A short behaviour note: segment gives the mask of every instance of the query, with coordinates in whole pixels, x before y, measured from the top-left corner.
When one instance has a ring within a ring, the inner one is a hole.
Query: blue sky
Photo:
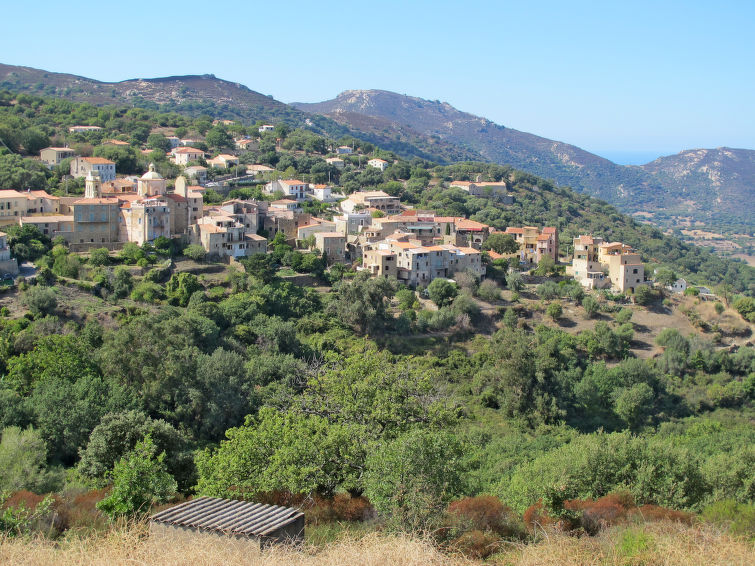
[[[411,0],[364,3],[346,2],[193,2],[50,2],[43,0],[28,5],[17,1],[0,7],[0,62],[72,73],[106,81],[174,75],[212,73],[287,102],[328,100],[346,89],[378,88],[440,101],[508,126],[574,144],[620,161],[640,161],[689,148],[727,146],[755,149],[755,1],[522,2],[469,0],[461,2]]]

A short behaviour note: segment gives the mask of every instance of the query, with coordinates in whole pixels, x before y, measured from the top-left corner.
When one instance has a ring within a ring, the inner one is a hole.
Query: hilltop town
[[[280,121],[249,123],[140,108],[102,107],[0,92],[0,246],[0,529],[5,537],[36,534],[56,541],[0,538],[0,561],[24,554],[32,547],[48,552],[42,562],[65,562],[87,532],[98,545],[106,535],[156,544],[162,532],[166,552],[179,552],[177,532],[210,525],[248,540],[290,534],[317,548],[355,532],[362,546],[383,531],[431,532],[434,548],[481,558],[513,548],[535,548],[544,526],[565,541],[599,540],[639,524],[659,540],[670,540],[668,521],[682,522],[690,540],[712,529],[748,530],[730,518],[750,512],[753,431],[750,425],[755,382],[753,274],[747,267],[676,240],[596,199],[510,167],[473,161],[443,165],[417,158],[409,160],[354,136],[328,137]],[[138,519],[120,532],[116,527],[124,517]],[[254,525],[223,516],[258,517]],[[141,519],[153,512],[150,536]]]
[[[315,251],[327,259],[325,264],[342,263],[375,276],[389,276],[413,288],[428,286],[435,278],[452,279],[458,273],[470,273],[479,279],[485,276],[487,263],[504,259],[509,270],[533,270],[547,257],[555,265],[573,258],[560,258],[557,227],[508,226],[504,231],[462,216],[450,217],[402,204],[400,198],[379,190],[357,190],[346,195],[338,185],[283,178],[278,171],[265,164],[240,165],[239,155],[260,141],[246,136],[233,140],[235,150],[210,157],[203,149],[190,146],[198,141],[170,135],[163,137],[170,148],[165,157],[181,171],[169,184],[152,163],[142,176],[119,174],[114,161],[101,157],[81,157],[70,147],[48,147],[40,150],[40,162],[52,169],[67,161],[72,179],[85,179],[83,196],[54,196],[42,190],[1,190],[0,225],[32,226],[49,239],[64,243],[73,252],[89,252],[100,247],[115,252],[128,243],[153,244],[158,238],[177,239],[182,246],[201,245],[210,261],[232,261],[268,251],[268,242],[279,234],[292,249]],[[603,243],[601,239],[582,235],[574,241],[574,262],[569,271],[585,288],[612,288],[617,292],[631,294],[646,283],[643,262],[630,246],[620,243]],[[212,205],[205,202],[209,185],[217,195],[222,183],[207,183],[208,167],[215,173],[233,171],[236,181],[242,168],[242,178],[262,191],[262,199],[230,198]],[[451,181],[447,185],[473,196],[490,198],[504,207],[515,202],[506,181]],[[337,146],[324,161],[330,166],[343,171],[345,158],[381,172],[394,163],[353,152],[350,146]],[[98,132],[97,126],[70,126],[71,133]],[[258,127],[260,135],[271,133],[275,127],[263,124]],[[5,272],[15,275],[19,272],[8,260]],[[120,140],[105,140],[103,145],[129,145]],[[485,244],[492,235],[498,251]],[[317,214],[304,204],[318,203]]]

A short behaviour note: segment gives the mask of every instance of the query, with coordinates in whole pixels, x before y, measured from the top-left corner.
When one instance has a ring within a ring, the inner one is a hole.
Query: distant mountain
[[[345,124],[307,113],[234,82],[222,80],[210,74],[181,76],[147,79],[134,79],[117,82],[103,82],[75,75],[49,72],[33,68],[0,64],[0,88],[40,95],[55,96],[97,105],[124,104],[173,111],[195,117],[205,114],[215,118],[232,119],[250,123],[260,120],[273,122],[284,121],[296,127],[303,127],[337,138],[355,133]],[[418,157],[442,163],[464,160],[481,160],[481,156],[440,139],[433,139],[418,133],[406,126],[394,125],[382,129],[374,125],[359,135],[364,139],[405,157]],[[361,121],[355,115],[354,122]]]
[[[380,90],[347,90],[332,100],[318,103],[292,103],[296,108],[325,115],[361,131],[364,123],[354,123],[351,117],[360,114],[407,126],[422,134],[451,142],[479,154],[487,160],[512,166],[553,180],[558,184],[571,186],[607,200],[616,201],[615,197],[640,201],[649,198],[647,189],[653,186],[653,179],[642,171],[630,169],[571,145],[498,125],[484,118],[460,111],[447,103],[422,99]]]
[[[387,123],[409,127],[420,134],[452,143],[479,154],[487,160],[509,165],[552,180],[561,185],[567,185],[603,199],[630,213],[642,212],[652,214],[655,221],[666,226],[675,226],[677,215],[689,216],[706,224],[724,225],[734,230],[751,228],[755,223],[755,204],[753,200],[754,152],[747,150],[697,150],[661,159],[641,167],[619,165],[572,145],[498,125],[484,118],[460,111],[448,104],[379,90],[347,90],[331,100],[318,103],[292,103],[297,108],[326,116],[359,132],[373,130],[369,122],[353,118],[360,115],[382,120],[375,127],[385,129]]]
[[[697,149],[683,151],[675,155],[662,157],[639,168],[654,176],[677,197],[676,210],[666,211],[681,216],[686,215],[699,220],[707,219],[712,224],[738,224],[749,225],[753,230],[753,217],[755,213],[755,151],[746,149],[737,149],[723,147],[714,149]]]
[[[509,165],[601,198],[630,213],[646,213],[660,226],[675,227],[681,217],[726,230],[751,232],[755,223],[755,204],[753,194],[755,183],[755,151],[733,149],[693,150],[662,158],[643,166],[622,166],[572,145],[498,125],[484,118],[460,111],[448,104],[379,90],[350,90],[327,102],[285,104],[238,83],[223,80],[211,75],[196,75],[104,82],[69,74],[54,73],[32,68],[0,64],[0,88],[40,95],[56,96],[98,105],[123,104],[177,112],[195,117],[205,114],[215,118],[235,119],[246,123],[283,121],[337,138],[353,135],[408,158],[417,157],[445,164],[460,161],[489,161]]]

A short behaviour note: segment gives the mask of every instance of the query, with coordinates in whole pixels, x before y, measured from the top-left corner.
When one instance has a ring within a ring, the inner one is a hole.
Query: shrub
[[[537,286],[536,293],[541,299],[546,300],[550,300],[555,299],[560,297],[560,290],[558,286],[555,282],[551,281],[547,281]]]
[[[112,518],[123,516],[134,516],[143,514],[148,512],[151,505],[165,501],[177,490],[177,484],[171,475],[167,472],[164,461],[165,452],[156,455],[156,449],[151,437],[147,435],[144,440],[137,443],[133,451],[124,456],[115,466],[113,472],[113,489],[109,496],[97,504],[97,508],[103,511]]]
[[[499,300],[501,292],[497,284],[493,280],[487,279],[480,284],[478,291],[478,296],[482,299],[489,302]]]
[[[485,532],[478,530],[473,530],[465,532],[451,542],[451,547],[469,558],[480,559],[486,558],[497,552],[500,547],[500,540],[498,536],[490,532]]]
[[[562,316],[563,312],[562,305],[558,302],[554,302],[549,304],[546,310],[547,315],[554,320],[558,320]]]
[[[585,311],[585,315],[587,318],[591,318],[598,312],[599,308],[599,304],[597,300],[591,295],[586,295],[582,301],[582,305]]]
[[[205,259],[207,253],[204,247],[200,245],[195,244],[191,244],[184,249],[183,254],[193,260],[199,262]]]
[[[512,330],[516,328],[518,320],[517,313],[510,307],[508,307],[505,312],[503,316],[503,324]]]
[[[89,264],[92,266],[103,266],[108,264],[110,260],[109,252],[107,248],[98,248],[91,251],[89,259]]]
[[[26,305],[35,317],[50,314],[54,311],[57,306],[57,297],[54,291],[46,287],[36,286],[28,289],[24,294],[21,301]]]
[[[156,303],[165,297],[163,287],[155,283],[144,281],[135,286],[130,298],[135,301],[150,303]]]
[[[633,311],[630,309],[625,307],[615,314],[615,318],[616,322],[620,324],[624,324],[628,323],[631,319],[633,315]]]
[[[414,291],[410,289],[401,289],[397,291],[395,296],[398,301],[399,307],[400,309],[405,311],[411,309],[416,299],[416,296]]]
[[[755,504],[749,503],[739,503],[732,499],[727,499],[713,503],[706,508],[701,512],[701,517],[704,521],[727,528],[732,534],[745,536],[751,538],[755,536]]]
[[[447,512],[452,526],[458,529],[485,531],[489,531],[506,538],[520,538],[523,533],[523,524],[515,512],[506,506],[496,496],[478,496],[474,497],[468,497],[452,502],[448,507]]]

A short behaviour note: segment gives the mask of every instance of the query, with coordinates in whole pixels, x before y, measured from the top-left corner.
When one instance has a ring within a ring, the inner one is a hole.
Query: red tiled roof
[[[74,206],[76,204],[118,204],[119,200],[115,198],[83,198],[77,200],[73,202]]]

